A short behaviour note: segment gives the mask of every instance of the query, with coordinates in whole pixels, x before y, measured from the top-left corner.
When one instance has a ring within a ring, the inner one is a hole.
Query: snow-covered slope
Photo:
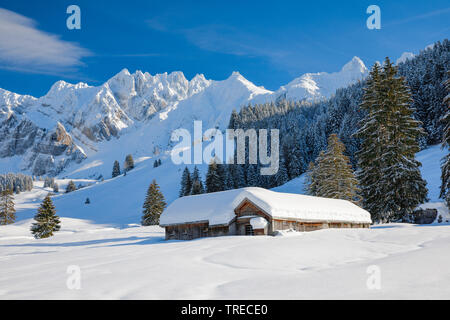
[[[409,52],[404,52],[396,61],[396,65],[398,65],[398,64],[406,61],[411,59],[415,57],[415,55],[413,53]]]
[[[421,226],[394,224],[387,226],[376,226],[369,229],[329,229],[277,237],[257,237],[239,236],[197,239],[192,241],[164,241],[164,231],[158,227],[130,227],[122,229],[90,224],[76,219],[62,218],[62,230],[50,239],[34,240],[29,233],[29,222],[23,222],[5,227],[0,234],[0,299],[249,299],[450,299],[450,254],[450,226]],[[366,285],[374,276],[374,268],[381,273],[379,288]],[[80,291],[73,287],[75,270],[80,270]]]
[[[58,180],[60,187],[61,193],[54,196],[54,202],[59,214],[64,217],[90,220],[95,223],[124,227],[129,224],[140,223],[143,201],[148,187],[152,180],[156,179],[159,184],[168,204],[172,203],[178,196],[183,166],[176,165],[163,156],[161,166],[154,168],[153,164],[154,158],[136,158],[136,168],[132,170],[125,176],[121,176],[103,181],[88,180],[82,179],[78,181],[84,185],[93,184],[68,194],[62,193],[69,179]],[[419,152],[416,158],[422,162],[421,172],[423,177],[427,182],[429,193],[430,203],[440,202],[439,195],[440,179],[439,172],[440,160],[445,152],[438,145]],[[39,183],[31,193],[25,192],[15,197],[18,203],[18,220],[25,220],[33,217],[39,204],[50,189],[43,189]],[[273,189],[274,191],[300,194],[304,194],[304,174],[282,186]],[[200,173],[204,179],[207,169],[207,165],[199,165]],[[108,162],[108,177],[110,177],[111,166]],[[84,202],[89,197],[91,202],[88,206]],[[450,216],[444,214],[444,219],[450,220]],[[90,168],[85,168],[85,172],[89,172]],[[78,175],[74,172],[71,177]],[[83,172],[79,177],[85,176]],[[193,168],[191,164],[190,168],[191,172]]]

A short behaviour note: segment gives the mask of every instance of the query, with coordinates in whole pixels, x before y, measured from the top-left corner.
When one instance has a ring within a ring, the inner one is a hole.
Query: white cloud
[[[78,44],[61,40],[59,36],[42,31],[37,28],[34,20],[6,9],[0,8],[0,68],[37,73],[55,73],[69,71],[75,71],[77,67],[83,65],[81,59],[92,54],[88,50],[81,47]]]

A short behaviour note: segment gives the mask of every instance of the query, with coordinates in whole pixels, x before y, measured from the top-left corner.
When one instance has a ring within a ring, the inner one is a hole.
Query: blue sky
[[[180,70],[190,79],[197,73],[203,73],[208,79],[223,80],[236,70],[256,84],[273,90],[306,72],[337,71],[356,54],[369,66],[389,55],[394,61],[405,51],[416,53],[431,43],[450,37],[450,5],[448,1],[363,1],[300,1],[222,1],[101,1],[50,1],[0,0],[0,87],[15,92],[37,96],[44,95],[55,81],[62,79],[72,83],[82,81],[97,86],[126,67],[132,72],[138,69],[152,74]],[[68,30],[66,26],[66,7],[76,3],[81,9],[81,30]],[[368,30],[366,9],[371,3],[381,7],[381,30]]]

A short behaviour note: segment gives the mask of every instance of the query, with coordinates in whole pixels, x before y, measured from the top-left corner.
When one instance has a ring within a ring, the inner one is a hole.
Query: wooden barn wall
[[[204,237],[210,237],[223,236],[231,234],[236,234],[233,232],[235,229],[234,223],[229,226],[208,227],[208,223],[200,223],[198,224],[184,224],[169,226],[165,227],[165,236],[166,240],[174,240],[172,239],[181,240],[189,240]]]
[[[330,222],[305,222],[299,221],[289,220],[273,219],[273,231],[280,230],[286,230],[290,229],[302,232],[318,230],[328,228],[369,228],[369,224],[359,223]]]

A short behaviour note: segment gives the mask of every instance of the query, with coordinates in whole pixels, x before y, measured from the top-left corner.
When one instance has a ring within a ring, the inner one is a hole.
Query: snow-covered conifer
[[[112,176],[113,178],[119,176],[121,174],[120,165],[118,161],[116,160],[115,160],[113,165]]]
[[[77,190],[77,188],[75,184],[72,180],[70,180],[66,188],[66,193],[67,193]]]
[[[225,190],[225,173],[223,165],[218,163],[214,160],[212,160],[209,165],[206,177],[206,192],[209,193],[214,192],[221,191]]]
[[[11,190],[7,189],[0,192],[0,225],[5,225],[9,224],[14,223],[16,218],[14,204],[14,200],[13,193]]]
[[[192,185],[190,193],[192,195],[200,194],[205,193],[205,191],[202,180],[200,176],[200,174],[199,169],[195,165],[191,178],[191,183]]]
[[[180,198],[181,197],[185,196],[190,195],[192,187],[191,175],[189,170],[186,166],[185,169],[183,171],[181,179],[181,186],[179,194]]]
[[[143,206],[143,214],[141,222],[143,226],[155,225],[159,225],[159,218],[166,206],[166,202],[158,184],[157,185],[156,180],[153,180],[149,187],[147,191],[146,197]]]
[[[56,211],[49,193],[44,199],[36,214],[34,218],[35,222],[31,225],[31,231],[36,239],[52,237],[53,233],[60,230],[60,222],[59,218],[56,214]]]
[[[133,169],[135,165],[134,166],[134,161],[132,155],[130,154],[128,154],[125,159],[124,169],[125,171],[129,171]]]
[[[411,101],[410,92],[402,77],[396,77],[397,69],[386,57],[382,70],[376,63],[372,70],[365,91],[361,108],[367,111],[367,115],[362,121],[357,136],[362,139],[361,149],[358,153],[358,163],[360,170],[358,174],[364,206],[372,215],[373,221],[392,221],[407,217],[418,204],[425,202],[427,193],[426,183],[422,178],[419,168],[421,164],[415,158],[415,154],[419,151],[418,138],[423,132],[418,121],[413,118],[413,111],[410,107]]]

